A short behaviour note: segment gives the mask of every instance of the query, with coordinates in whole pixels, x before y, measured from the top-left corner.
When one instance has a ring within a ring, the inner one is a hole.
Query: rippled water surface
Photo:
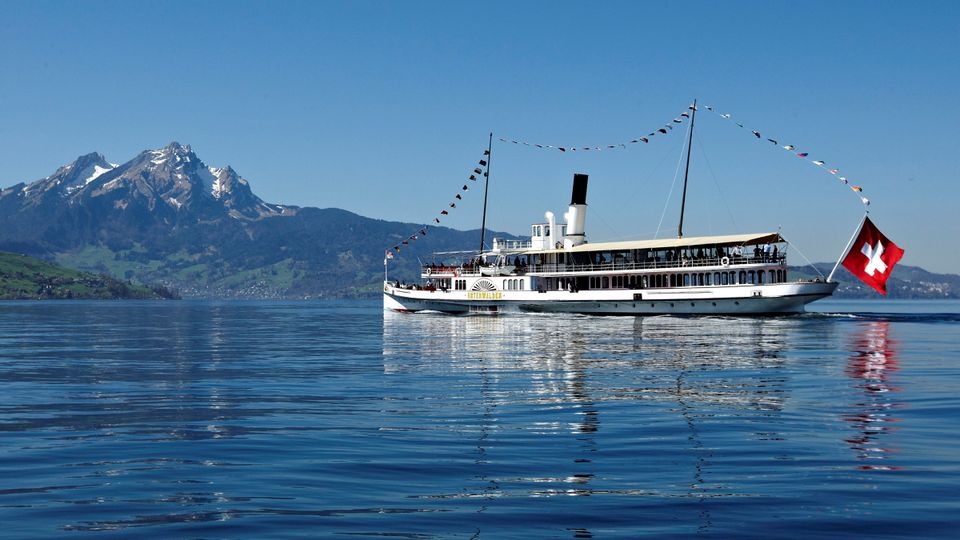
[[[0,517],[7,537],[311,537],[490,538],[781,537],[951,537],[960,525],[960,304],[912,302],[820,303],[821,313],[779,318],[595,317],[564,315],[443,316],[382,313],[380,302],[182,302],[57,302],[0,304]]]

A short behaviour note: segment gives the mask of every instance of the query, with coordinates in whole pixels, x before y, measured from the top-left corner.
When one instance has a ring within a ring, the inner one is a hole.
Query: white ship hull
[[[701,315],[722,314],[740,315],[801,313],[807,303],[832,295],[837,283],[803,281],[762,285],[732,285],[713,287],[683,287],[640,290],[633,289],[584,291],[486,291],[482,292],[464,291],[421,290],[401,288],[389,283],[384,284],[384,309],[405,312],[432,311],[451,313],[495,313],[501,311],[512,311],[634,315],[679,314]]]

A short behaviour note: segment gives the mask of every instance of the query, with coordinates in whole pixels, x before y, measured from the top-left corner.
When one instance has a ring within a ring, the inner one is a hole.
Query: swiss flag
[[[862,226],[859,234],[841,264],[855,276],[880,293],[886,295],[886,283],[896,263],[902,258],[904,251],[882,234],[867,216]]]

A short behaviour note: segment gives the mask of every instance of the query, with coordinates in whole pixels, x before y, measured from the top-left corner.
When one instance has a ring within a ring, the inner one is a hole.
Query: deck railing
[[[729,267],[758,264],[772,264],[783,265],[786,261],[785,255],[778,256],[744,257],[709,257],[674,260],[650,260],[639,262],[618,261],[603,263],[579,264],[531,264],[518,267],[508,266],[502,268],[512,275],[520,275],[532,273],[593,273],[604,272],[608,273],[664,269],[673,271],[704,267],[723,267],[723,259],[727,258]],[[423,275],[454,274],[469,276],[478,276],[482,267],[474,265],[466,265],[458,267],[447,265],[423,265]]]

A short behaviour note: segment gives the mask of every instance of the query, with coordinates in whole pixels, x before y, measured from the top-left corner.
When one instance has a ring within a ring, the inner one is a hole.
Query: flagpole
[[[860,223],[856,228],[853,234],[850,238],[840,257],[837,261],[827,278],[826,282],[830,282],[842,260],[845,258],[854,240],[858,236],[867,217],[868,213],[865,213]]]
[[[687,182],[688,178],[690,161],[692,150],[692,140],[696,110],[697,110],[696,103],[696,98],[693,103],[692,109],[688,143],[686,165],[683,190],[680,217],[678,228],[678,238],[683,238],[683,233],[682,232],[685,206],[685,202],[687,190]]]
[[[484,247],[485,227],[487,208],[487,199],[489,183],[489,177],[490,165],[492,161],[492,133],[491,131],[488,144],[486,170],[484,177],[484,186],[485,184],[483,209],[480,245],[478,256],[482,254]]]

